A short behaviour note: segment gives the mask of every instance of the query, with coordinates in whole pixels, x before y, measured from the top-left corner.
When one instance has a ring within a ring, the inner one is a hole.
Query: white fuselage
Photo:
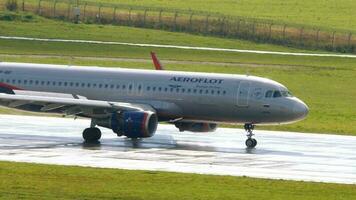
[[[157,112],[158,118],[162,121],[180,119],[187,121],[238,123],[271,124],[288,123],[303,119],[307,115],[308,109],[304,103],[295,97],[288,95],[286,87],[272,80],[253,76],[203,73],[126,69],[120,68],[81,67],[39,64],[9,63],[0,63],[0,82],[15,88],[23,90],[62,93],[66,93],[83,96],[92,100],[115,101],[146,104],[152,106]]]

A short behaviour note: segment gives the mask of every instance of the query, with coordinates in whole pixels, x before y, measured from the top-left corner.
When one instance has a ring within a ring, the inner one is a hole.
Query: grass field
[[[311,109],[309,116],[306,120],[292,125],[273,127],[262,127],[267,129],[346,134],[356,135],[356,109],[353,105],[356,100],[356,59],[342,58],[305,57],[270,55],[263,55],[240,53],[232,53],[154,48],[132,47],[116,45],[99,45],[21,41],[0,40],[0,54],[22,54],[17,57],[0,56],[0,60],[7,61],[49,63],[108,66],[113,67],[118,66],[140,68],[152,68],[151,62],[132,61],[94,60],[86,58],[72,60],[69,56],[82,56],[122,58],[144,58],[149,59],[149,52],[152,50],[156,51],[161,59],[178,61],[177,63],[166,65],[166,68],[171,70],[200,71],[235,74],[246,73],[271,78],[284,84],[297,96],[307,102]],[[148,43],[168,44],[191,45],[230,48],[238,48],[286,51],[300,51],[295,49],[270,45],[257,45],[253,43],[233,40],[196,36],[179,33],[169,33],[161,31],[122,27],[87,25],[77,25],[38,18],[28,22],[15,21],[7,22],[0,21],[0,35],[8,35],[50,38],[66,38]],[[49,57],[39,58],[28,56],[21,56],[27,54],[50,55],[56,55],[65,56],[61,58],[53,58]],[[200,61],[221,62],[208,64],[185,63],[189,61]],[[239,66],[230,66],[231,63],[240,64]]]
[[[265,19],[279,21],[294,24],[323,27],[330,29],[343,29],[356,31],[356,21],[354,20],[356,17],[356,2],[352,0],[322,0],[318,1],[298,0],[275,0],[271,1],[267,0],[227,0],[223,1],[215,0],[183,0],[179,1],[165,0],[137,0],[133,1],[129,0],[99,0],[101,2],[121,3],[125,4],[169,8],[189,9],[203,11],[216,12],[229,15],[248,17],[260,19]],[[93,0],[92,1],[98,2],[98,0]]]
[[[356,185],[351,185],[331,184],[289,181],[258,179],[239,177],[203,175],[160,172],[102,169],[31,164],[3,162],[0,162],[0,199],[104,199],[143,199],[148,200],[153,199],[157,200],[164,199],[251,199],[297,200],[300,199],[307,200],[320,199],[327,200],[331,199],[348,200],[354,199],[356,195]]]

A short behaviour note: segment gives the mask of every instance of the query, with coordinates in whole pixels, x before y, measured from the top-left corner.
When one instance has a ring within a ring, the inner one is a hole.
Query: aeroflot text
[[[173,77],[169,80],[171,81],[180,82],[184,82],[199,83],[216,84],[221,84],[223,81],[223,79],[214,79],[202,78],[198,78],[182,77]]]

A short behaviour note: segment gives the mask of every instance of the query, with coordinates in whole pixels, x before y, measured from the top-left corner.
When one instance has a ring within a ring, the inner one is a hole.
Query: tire
[[[255,143],[253,140],[254,139],[248,138],[250,139],[247,139],[245,143],[248,148],[253,148]]]
[[[84,130],[82,136],[83,134],[83,138],[85,142],[90,142],[88,143],[97,142],[99,141],[101,137],[101,133],[100,129],[96,128],[88,128]]]
[[[257,140],[256,139],[252,139],[253,141],[253,147],[256,147],[257,143]]]

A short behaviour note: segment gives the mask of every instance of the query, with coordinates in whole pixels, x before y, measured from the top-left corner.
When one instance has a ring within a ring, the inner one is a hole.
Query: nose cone
[[[293,112],[296,120],[301,120],[305,118],[308,114],[309,110],[308,106],[302,101],[298,99],[296,99],[293,109]]]

